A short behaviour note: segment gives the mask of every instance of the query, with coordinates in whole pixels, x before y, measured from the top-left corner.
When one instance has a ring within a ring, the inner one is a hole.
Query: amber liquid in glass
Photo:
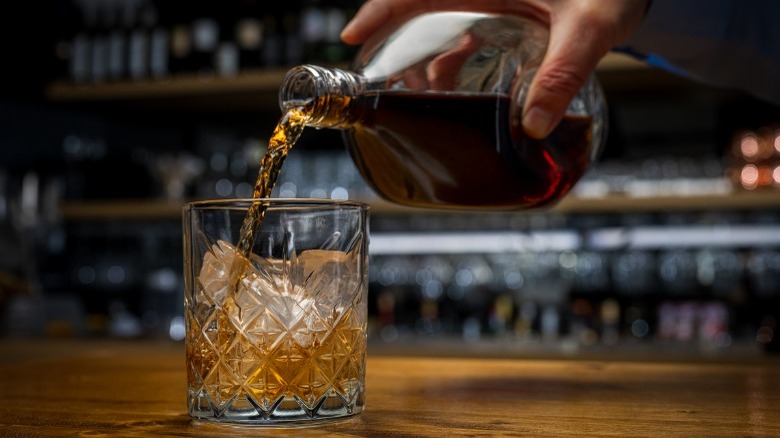
[[[364,379],[364,367],[359,365],[365,361],[366,349],[364,330],[365,318],[356,308],[346,308],[336,321],[324,321],[320,330],[308,330],[296,333],[273,318],[267,318],[263,333],[253,330],[241,329],[232,322],[230,302],[216,316],[215,321],[219,329],[217,343],[205,336],[191,335],[194,341],[187,344],[188,370],[188,381],[191,386],[202,380],[212,404],[206,411],[214,408],[223,409],[229,405],[230,409],[264,413],[269,417],[280,411],[295,411],[302,405],[311,410],[343,409],[343,405],[355,404],[362,405],[363,401],[354,399],[361,396],[360,388]],[[334,404],[333,409],[326,404]]]

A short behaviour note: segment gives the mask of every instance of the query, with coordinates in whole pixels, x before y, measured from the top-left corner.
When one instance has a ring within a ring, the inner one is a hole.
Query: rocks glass
[[[193,202],[184,207],[184,257],[187,389],[188,412],[194,420],[257,425],[298,424],[353,415],[362,412],[365,400],[366,325],[367,321],[368,206],[357,202],[307,199],[248,199]],[[250,205],[262,202],[265,217],[253,240],[248,258],[236,251],[240,230]]]

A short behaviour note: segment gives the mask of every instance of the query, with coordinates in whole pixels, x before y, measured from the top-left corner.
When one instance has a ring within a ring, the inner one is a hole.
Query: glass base
[[[284,426],[288,427],[303,426],[324,421],[341,419],[353,416],[362,412],[365,404],[363,391],[358,391],[350,401],[337,394],[331,394],[311,403],[295,397],[283,397],[276,401],[263,406],[254,400],[243,396],[238,396],[228,402],[220,410],[214,405],[206,394],[191,394],[189,398],[189,415],[196,421],[253,426]]]

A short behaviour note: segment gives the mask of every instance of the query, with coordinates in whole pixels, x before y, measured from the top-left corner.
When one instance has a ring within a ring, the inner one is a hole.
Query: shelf
[[[278,88],[286,72],[285,69],[244,72],[232,77],[222,77],[214,75],[183,74],[161,80],[149,80],[141,82],[122,82],[79,85],[64,81],[60,81],[50,84],[46,90],[46,96],[52,103],[92,105],[114,105],[121,109],[162,110],[170,109],[180,111],[204,110],[210,112],[225,110],[245,111],[250,110],[278,110]]]
[[[780,210],[780,191],[740,191],[729,194],[719,195],[635,197],[621,196],[587,199],[570,196],[548,212],[562,214],[585,213],[618,213],[664,211],[718,211],[741,210]],[[102,220],[177,220],[181,218],[183,203],[160,200],[147,200],[131,199],[129,200],[81,201],[69,201],[61,204],[61,213],[64,220],[71,221]],[[379,215],[402,214],[484,214],[484,212],[451,210],[434,210],[399,206],[385,201],[373,200],[369,202],[372,214]]]
[[[213,96],[225,93],[262,92],[277,90],[287,70],[281,69],[245,72],[231,77],[222,77],[214,75],[183,74],[160,80],[150,80],[139,82],[122,82],[80,85],[64,81],[55,82],[48,87],[47,94],[50,100],[58,102],[93,102],[123,100],[141,100],[163,98],[193,96]]]
[[[128,103],[164,103],[181,104],[194,101],[203,102],[205,98],[210,104],[229,102],[237,106],[263,106],[276,105],[276,95],[287,69],[286,68],[243,72],[233,77],[222,77],[215,75],[183,74],[161,80],[149,80],[141,82],[124,82],[78,85],[65,81],[58,81],[47,87],[46,94],[51,101],[65,103]],[[608,54],[598,66],[598,71],[603,73],[651,70],[644,64],[625,55],[617,54]]]

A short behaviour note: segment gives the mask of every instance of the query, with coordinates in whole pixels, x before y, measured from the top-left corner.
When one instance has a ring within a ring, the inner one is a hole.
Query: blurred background
[[[273,196],[346,198],[371,202],[370,319],[369,339],[373,349],[397,354],[554,355],[658,355],[686,357],[757,357],[777,352],[780,288],[780,108],[743,93],[694,83],[610,54],[597,69],[610,109],[608,143],[597,165],[560,205],[546,212],[474,213],[405,209],[382,202],[367,188],[345,151],[339,132],[308,129],[290,154]],[[359,0],[263,2],[259,1],[50,0],[2,3],[0,109],[0,332],[4,337],[145,338],[183,340],[181,206],[188,200],[249,196],[266,142],[279,116],[276,94],[285,69],[305,62],[346,67],[356,48],[341,45],[337,34],[360,5]]]

